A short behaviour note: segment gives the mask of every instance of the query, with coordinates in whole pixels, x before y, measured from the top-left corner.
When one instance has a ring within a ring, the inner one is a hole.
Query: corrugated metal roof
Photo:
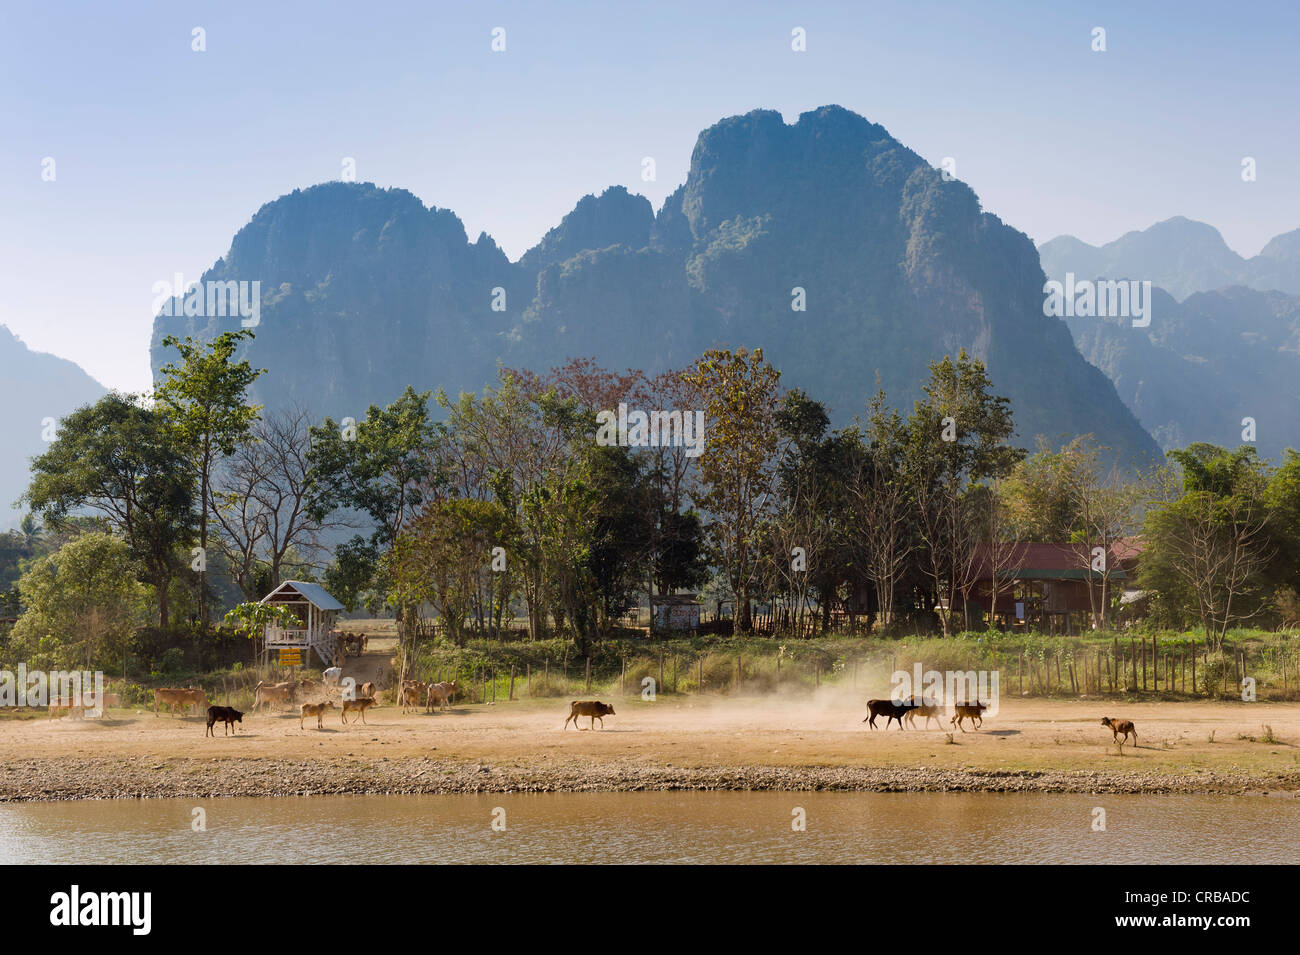
[[[343,605],[334,598],[318,584],[303,581],[287,580],[259,602],[264,603],[283,592],[285,588],[290,587],[305,599],[319,609],[329,611],[344,611]]]

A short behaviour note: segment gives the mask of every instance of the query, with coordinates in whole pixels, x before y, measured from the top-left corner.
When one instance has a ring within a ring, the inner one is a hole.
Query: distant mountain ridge
[[[1238,286],[1216,291],[1194,293],[1181,303],[1157,288],[1153,293],[1151,327],[1135,329],[1127,319],[1067,319],[1082,354],[1109,377],[1123,400],[1166,451],[1200,440],[1234,448],[1246,442],[1244,420],[1254,421],[1254,442],[1263,456],[1277,463],[1286,447],[1300,448],[1300,297],[1274,291],[1264,292]]]
[[[1158,456],[1158,448],[1101,373],[1082,359],[1064,322],[1042,315],[1043,274],[1032,241],[985,211],[967,185],[948,180],[876,124],[833,105],[803,114],[791,125],[770,109],[725,119],[699,134],[687,178],[658,211],[620,186],[585,198],[533,248],[512,264],[485,233],[471,244],[458,217],[400,190],[335,181],[295,192],[262,206],[203,280],[261,280],[261,322],[245,354],[270,372],[255,384],[255,399],[270,406],[293,402],[320,414],[360,416],[370,403],[391,401],[406,384],[455,391],[482,389],[500,365],[546,369],[572,356],[592,357],[609,368],[639,367],[652,372],[685,365],[712,345],[763,347],[787,384],[827,402],[838,424],[861,412],[878,382],[904,411],[919,396],[928,361],[964,348],[986,362],[998,391],[1011,398],[1022,442],[1091,432],[1133,463]],[[159,345],[166,334],[210,336],[238,326],[238,318],[159,316],[155,319],[151,359],[155,375],[168,359]]]
[[[1143,230],[1130,232],[1102,246],[1093,246],[1067,234],[1045,242],[1038,248],[1042,266],[1049,279],[1062,280],[1067,272],[1073,272],[1077,278],[1105,278],[1149,280],[1180,301],[1197,292],[1211,291],[1239,285],[1262,291],[1279,291],[1300,295],[1300,229],[1274,237],[1255,257],[1247,259],[1230,249],[1215,227],[1182,217],[1173,217]]]
[[[0,442],[6,450],[0,469],[0,529],[16,525],[26,510],[12,506],[29,486],[29,459],[46,451],[48,436],[55,432],[52,424],[76,408],[97,401],[108,390],[73,362],[47,353],[33,351],[5,326],[0,324],[0,403],[11,411],[0,419]]]

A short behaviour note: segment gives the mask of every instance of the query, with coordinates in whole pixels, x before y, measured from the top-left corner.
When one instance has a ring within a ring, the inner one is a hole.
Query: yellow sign
[[[279,662],[281,666],[297,666],[302,664],[300,649],[281,649],[279,652]]]

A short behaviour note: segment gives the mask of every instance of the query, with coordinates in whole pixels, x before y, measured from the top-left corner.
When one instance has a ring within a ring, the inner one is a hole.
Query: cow
[[[375,704],[375,699],[372,697],[365,696],[350,700],[344,700],[342,703],[341,720],[346,725],[348,721],[346,719],[346,714],[351,711],[356,711],[360,713],[363,724],[366,723],[364,715],[366,709]]]
[[[194,706],[200,713],[207,704],[205,692],[200,688],[158,688],[154,690],[154,702],[155,716],[158,716],[158,708],[160,703],[169,705],[174,716],[177,711],[177,707]]]
[[[989,704],[982,704],[978,700],[973,704],[956,704],[954,713],[949,723],[955,725],[964,733],[965,731],[962,722],[967,718],[971,719],[974,728],[978,730],[982,724],[982,712],[989,708]]]
[[[886,731],[892,720],[897,720],[900,731],[904,729],[903,722],[903,717],[916,707],[916,703],[891,700],[873,699],[866,702],[870,714],[861,722],[868,722],[871,729],[876,729],[875,720],[879,715],[887,715]]]
[[[400,690],[400,699],[402,706],[401,712],[405,713],[410,707],[418,710],[421,704],[421,698],[427,694],[427,686],[419,681],[405,681]]]
[[[435,702],[439,704],[440,711],[445,711],[449,701],[459,691],[458,684],[454,681],[449,682],[431,683],[426,687],[426,711],[431,711]]]
[[[68,719],[84,719],[86,709],[85,705],[69,702],[65,703],[50,703],[48,707],[48,715],[50,719],[54,718],[56,712],[65,712]]]
[[[342,679],[342,672],[341,668],[337,666],[333,666],[323,671],[323,682],[326,687],[337,687]]]
[[[371,697],[373,698],[377,696],[377,689],[374,682],[367,681],[359,686],[359,695],[363,697]]]
[[[227,735],[233,730],[237,735],[237,727],[233,724],[237,722],[242,724],[243,712],[231,707],[212,705],[207,708],[207,728],[204,736],[211,735],[215,737],[213,729],[215,722],[223,721],[223,735]]]
[[[1119,734],[1123,733],[1125,742],[1127,743],[1130,733],[1136,746],[1138,737],[1135,728],[1134,723],[1128,720],[1121,720],[1104,717],[1100,720],[1102,725],[1112,729],[1114,741],[1119,742]]]
[[[326,701],[317,703],[302,703],[300,706],[300,729],[303,729],[303,721],[309,716],[313,716],[317,718],[318,730],[323,730],[323,715],[326,711],[334,708],[334,703],[331,699]]]
[[[254,702],[253,711],[256,712],[264,703],[269,709],[272,703],[293,704],[296,693],[296,684],[289,682],[274,684],[268,684],[260,680],[254,691]]]
[[[568,724],[572,720],[576,728],[580,729],[576,720],[581,716],[589,716],[591,720],[591,729],[594,730],[595,721],[600,718],[603,729],[603,715],[616,715],[613,706],[599,701],[572,701],[569,715],[566,719],[563,729],[567,729]]]
[[[941,718],[945,713],[942,704],[935,702],[924,702],[917,704],[913,699],[913,705],[904,716],[907,721],[914,729],[916,716],[921,716],[925,718],[925,728],[928,729],[928,724],[932,718],[941,727]]]

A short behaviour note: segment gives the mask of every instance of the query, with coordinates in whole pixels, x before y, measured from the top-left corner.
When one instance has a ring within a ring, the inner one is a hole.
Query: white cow
[[[327,686],[337,687],[341,681],[342,673],[341,668],[336,666],[323,670],[323,683]]]

